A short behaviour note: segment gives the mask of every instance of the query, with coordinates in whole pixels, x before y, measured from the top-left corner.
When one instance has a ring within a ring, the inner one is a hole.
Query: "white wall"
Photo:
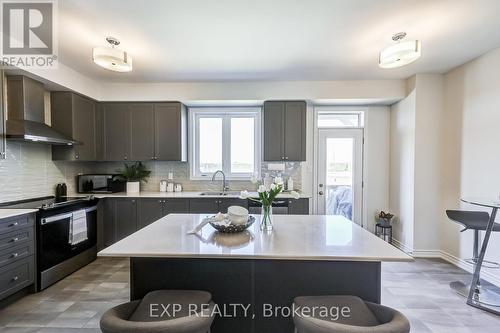
[[[445,214],[441,209],[442,172],[441,165],[442,148],[440,144],[442,136],[443,116],[443,102],[444,80],[442,75],[428,74],[424,75],[416,74],[414,83],[416,95],[415,131],[414,204],[414,235],[413,252],[420,255],[429,252],[434,253],[439,250],[439,220]]]
[[[455,208],[460,206],[467,209],[479,210],[479,207],[459,203],[459,198],[475,196],[499,199],[500,188],[500,49],[496,49],[472,61],[453,70],[445,75],[445,109],[446,119],[443,140],[443,168],[444,172],[443,197],[443,209]],[[459,258],[466,258],[471,256],[472,244],[472,232],[458,233],[459,227],[444,218],[441,221],[441,244],[443,251]],[[499,233],[493,233],[486,256],[488,260],[500,262],[500,237]],[[495,275],[500,282],[500,273],[490,269],[490,273]]]
[[[390,108],[386,106],[370,106],[365,114],[365,124],[364,135],[365,139],[364,150],[363,174],[364,184],[363,208],[364,227],[373,232],[374,232],[375,219],[374,218],[375,214],[381,210],[387,211],[389,208],[389,180],[390,158]]]
[[[414,230],[414,195],[415,179],[414,175],[415,157],[415,124],[416,102],[416,93],[413,89],[405,99],[391,106],[391,113],[390,122],[391,126],[390,135],[390,184],[389,207],[391,212],[396,215],[393,231],[395,240],[403,245],[407,250],[413,250]]]

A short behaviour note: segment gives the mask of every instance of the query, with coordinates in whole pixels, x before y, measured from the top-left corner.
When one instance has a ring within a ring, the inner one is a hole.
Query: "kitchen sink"
[[[199,194],[202,196],[220,196],[235,195],[239,195],[240,193],[241,192],[231,191],[222,192],[220,191],[210,191],[206,192],[203,192]]]

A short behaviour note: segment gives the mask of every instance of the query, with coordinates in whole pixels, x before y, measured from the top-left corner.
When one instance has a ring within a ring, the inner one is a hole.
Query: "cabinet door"
[[[280,161],[284,160],[284,122],[285,102],[273,101],[265,102],[264,107],[264,127],[263,142],[264,152],[264,161]]]
[[[219,211],[222,213],[227,213],[227,211],[228,207],[233,206],[241,206],[247,208],[248,208],[248,201],[245,199],[230,198],[226,199],[221,199],[219,205]]]
[[[309,199],[305,198],[301,198],[296,200],[294,199],[289,199],[288,206],[288,214],[303,215],[308,215],[309,213]]]
[[[86,161],[96,161],[96,116],[95,103],[91,100],[75,94],[73,94],[73,139],[82,143],[74,146],[75,152],[75,159]]]
[[[115,199],[107,198],[104,201],[103,209],[104,207],[102,226],[103,233],[102,238],[103,247],[107,247],[115,243],[116,239],[115,211]]]
[[[220,199],[216,198],[205,198],[201,199],[191,199],[190,202],[190,213],[202,214],[206,213],[207,214],[214,214],[219,212],[219,203]]]
[[[187,161],[187,131],[186,114],[185,109],[181,103],[159,103],[154,105],[155,122],[155,156],[157,160],[172,161]]]
[[[104,107],[103,103],[96,103],[95,113],[96,119],[95,123],[96,133],[96,160],[101,161],[105,159],[105,149],[104,145],[105,141],[104,136]]]
[[[284,154],[285,160],[294,161],[305,161],[306,157],[305,155],[306,125],[305,127],[306,119],[306,103],[302,101],[285,102],[284,125]]]
[[[116,236],[116,242],[128,236],[133,233],[137,230],[137,206],[136,199],[123,199],[115,199],[115,214]]]
[[[121,161],[129,159],[130,143],[130,116],[129,105],[124,103],[106,103],[104,107],[104,131],[105,153],[105,159],[109,161]]]
[[[154,138],[154,115],[153,104],[149,103],[142,103],[134,104],[136,103],[130,105],[131,129],[131,137],[130,141],[131,145],[131,149],[129,159],[135,161],[155,160]]]
[[[165,216],[169,214],[182,213],[188,213],[190,212],[190,208],[189,199],[167,199],[165,200],[164,201],[163,212],[163,216]]]
[[[138,219],[137,220],[138,226],[138,230],[156,221],[164,216],[163,211],[164,199],[138,199],[137,212]]]

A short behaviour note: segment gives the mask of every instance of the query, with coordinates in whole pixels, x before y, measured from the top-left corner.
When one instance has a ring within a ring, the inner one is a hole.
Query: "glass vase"
[[[272,206],[270,205],[266,206],[262,204],[261,211],[261,219],[260,230],[263,231],[271,231],[273,230],[272,217]]]

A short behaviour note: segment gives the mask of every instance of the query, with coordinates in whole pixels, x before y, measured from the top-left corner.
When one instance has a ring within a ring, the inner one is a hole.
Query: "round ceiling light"
[[[132,71],[132,58],[124,51],[114,48],[121,43],[115,38],[111,37],[107,37],[106,40],[111,46],[109,47],[97,47],[93,48],[93,59],[94,63],[104,68],[112,71],[121,72],[127,72]]]
[[[406,32],[401,32],[395,35],[391,38],[397,43],[387,47],[380,52],[379,59],[379,67],[384,68],[395,68],[403,66],[411,63],[420,58],[421,54],[421,46],[420,41],[416,40],[406,41],[402,41],[406,36]]]

